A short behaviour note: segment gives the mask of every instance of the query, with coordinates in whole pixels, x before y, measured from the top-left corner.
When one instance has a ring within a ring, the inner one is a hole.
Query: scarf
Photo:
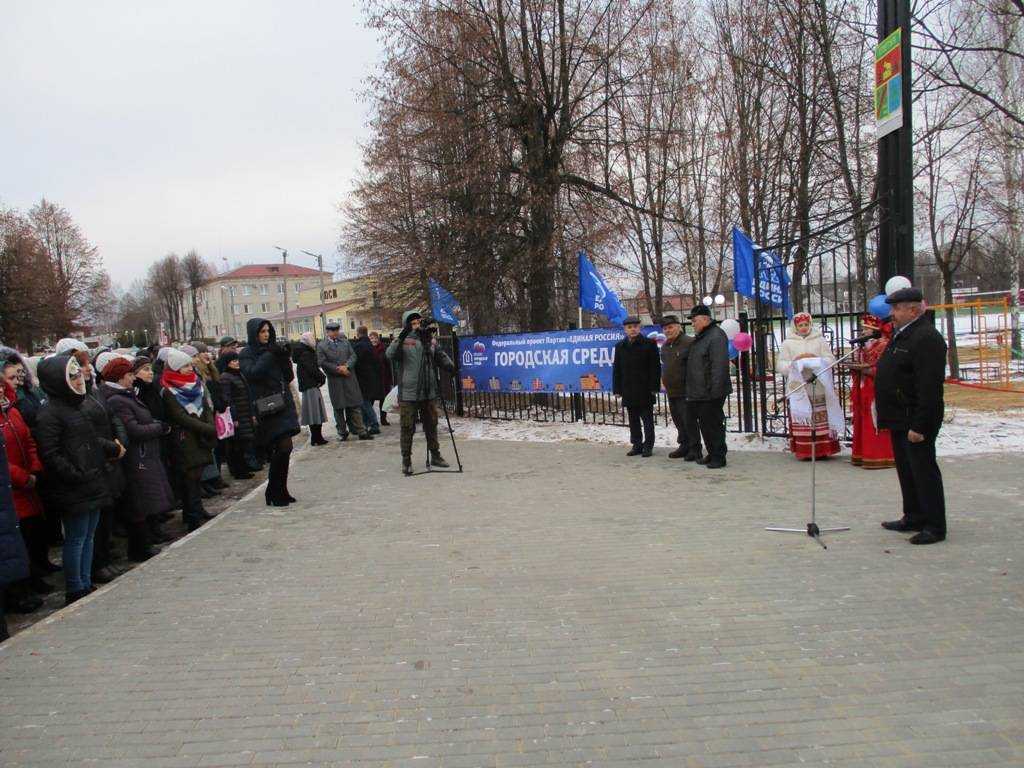
[[[172,393],[176,400],[188,413],[197,417],[201,417],[204,405],[204,392],[201,380],[194,372],[186,375],[166,368],[161,376],[161,385]]]
[[[830,430],[833,436],[842,435],[845,428],[845,418],[841,405],[833,387],[832,370],[825,370],[827,364],[819,357],[794,360],[790,368],[790,381],[809,381],[804,376],[805,371],[813,372],[817,377],[816,384],[823,389],[809,383],[789,394],[791,414],[795,424],[809,425],[813,416],[813,406],[809,389],[814,386],[817,394],[823,390]]]

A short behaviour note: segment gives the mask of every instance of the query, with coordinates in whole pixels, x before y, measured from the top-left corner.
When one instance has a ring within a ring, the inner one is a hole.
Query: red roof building
[[[226,280],[249,279],[270,279],[284,277],[292,278],[313,277],[319,277],[320,272],[315,269],[299,265],[273,263],[275,264],[255,264],[245,265],[226,272],[215,275],[208,280],[206,284]],[[323,275],[327,281],[333,280],[333,273],[325,271]]]

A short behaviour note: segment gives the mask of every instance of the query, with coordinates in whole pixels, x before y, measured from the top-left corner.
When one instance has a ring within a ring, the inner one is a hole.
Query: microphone
[[[872,332],[859,337],[852,339],[850,343],[853,345],[862,345],[871,340],[880,338],[882,334],[880,330],[877,329]]]

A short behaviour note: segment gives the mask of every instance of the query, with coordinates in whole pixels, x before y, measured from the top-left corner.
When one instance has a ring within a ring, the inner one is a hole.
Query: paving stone
[[[865,472],[833,460],[818,467],[820,524],[848,523],[854,531],[829,537],[827,552],[804,536],[766,533],[765,524],[804,525],[809,467],[779,453],[734,453],[724,473],[666,459],[628,460],[619,446],[474,441],[461,446],[467,473],[401,478],[395,434],[381,440],[297,452],[289,483],[300,505],[266,509],[258,492],[188,539],[53,619],[23,631],[0,649],[0,766],[94,766],[156,768],[238,765],[435,768],[558,766],[725,768],[745,766],[995,766],[1024,764],[1024,579],[1018,560],[1024,539],[1021,457],[989,455],[943,462],[950,513],[950,540],[920,549],[877,525],[899,508],[894,472]]]

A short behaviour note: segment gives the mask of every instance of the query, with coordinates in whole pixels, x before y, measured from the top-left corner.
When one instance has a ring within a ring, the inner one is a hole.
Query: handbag
[[[234,421],[230,406],[225,411],[215,414],[215,424],[217,431],[217,436],[218,440],[224,440],[234,436],[235,432]]]
[[[285,408],[285,403],[283,391],[259,398],[254,401],[254,407],[257,420],[264,419],[282,412]]]

